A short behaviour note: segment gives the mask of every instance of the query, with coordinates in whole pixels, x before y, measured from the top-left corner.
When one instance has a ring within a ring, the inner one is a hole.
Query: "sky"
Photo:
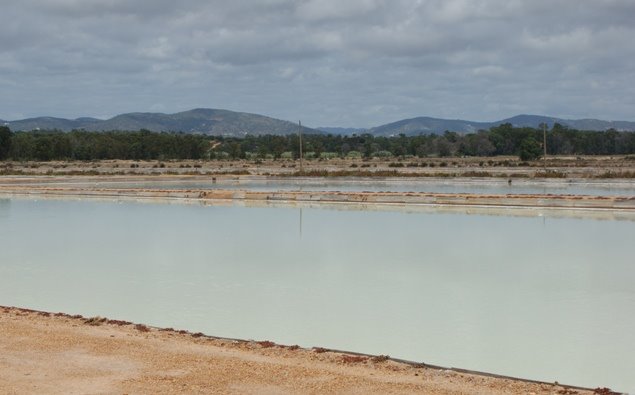
[[[592,118],[635,121],[635,0],[159,0],[2,0],[0,11],[0,119],[15,120],[37,116],[108,118],[124,112],[176,112],[197,108],[216,108],[261,114],[313,126],[370,127],[417,116],[493,121],[519,114],[536,114],[567,118]]]

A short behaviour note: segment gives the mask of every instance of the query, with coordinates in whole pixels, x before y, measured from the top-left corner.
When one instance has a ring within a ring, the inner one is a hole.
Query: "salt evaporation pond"
[[[521,217],[459,213],[344,210],[329,208],[211,206],[108,201],[0,198],[0,304],[89,316],[101,316],[228,337],[262,340],[388,355],[416,361],[548,381],[635,392],[635,263],[635,221],[607,221],[579,218]]]
[[[166,178],[155,176],[157,178],[132,181],[125,179],[118,181],[111,180],[103,181],[99,180],[85,181],[80,180],[66,181],[62,178],[35,182],[28,180],[29,185],[49,186],[51,185],[96,188],[190,189],[245,189],[263,191],[295,190],[314,191],[369,191],[453,193],[497,194],[552,194],[561,195],[576,194],[610,196],[635,196],[635,182],[620,180],[547,180],[515,179],[509,184],[507,179],[494,178],[488,179],[454,179],[424,178],[403,180],[397,179],[361,179],[334,178],[330,179],[318,178],[279,178],[219,177],[214,182],[211,176],[197,176],[190,178],[177,176]]]

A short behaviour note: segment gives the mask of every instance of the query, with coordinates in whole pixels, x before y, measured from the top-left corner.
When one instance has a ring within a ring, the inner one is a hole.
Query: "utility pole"
[[[546,177],[546,169],[547,151],[547,146],[546,133],[547,123],[545,122],[543,122],[543,148],[544,152],[543,157],[543,169]]]
[[[299,148],[300,168],[300,173],[303,174],[303,158],[302,139],[302,130],[301,121],[299,121]]]

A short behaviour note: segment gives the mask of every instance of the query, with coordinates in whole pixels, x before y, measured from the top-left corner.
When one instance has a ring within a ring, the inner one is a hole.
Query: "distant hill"
[[[365,128],[354,128],[332,127],[319,127],[315,129],[317,129],[326,133],[336,135],[351,135],[356,134],[360,135],[369,131]]]
[[[155,113],[132,113],[122,114],[106,120],[85,117],[73,119],[42,117],[13,121],[0,121],[2,125],[8,125],[13,131],[47,130],[56,129],[66,131],[81,129],[90,131],[125,130],[135,131],[142,129],[159,132],[163,131],[240,137],[248,134],[255,135],[271,134],[284,135],[298,133],[298,124],[261,115],[218,109],[207,109],[201,108],[173,114]],[[417,117],[398,121],[368,129],[360,128],[323,127],[315,129],[303,127],[303,133],[346,135],[369,133],[378,136],[437,134],[447,131],[469,133],[510,122],[515,127],[536,127],[545,122],[550,128],[556,122],[568,127],[580,130],[606,130],[612,128],[621,131],[635,131],[635,122],[623,121],[606,121],[594,119],[571,120],[537,115],[518,115],[513,117],[493,122],[479,122],[459,119],[453,120],[428,117]]]
[[[623,121],[606,121],[594,119],[587,119],[573,120],[543,116],[535,115],[518,115],[513,117],[493,122],[479,122],[463,120],[454,120],[426,117],[421,117],[406,119],[372,128],[368,132],[377,136],[389,136],[403,134],[407,135],[430,134],[437,134],[442,133],[447,130],[456,132],[469,133],[506,123],[510,123],[516,127],[539,127],[542,123],[546,123],[548,127],[552,127],[554,123],[560,123],[561,125],[580,130],[607,130],[613,128],[620,131],[635,131],[635,122]]]
[[[132,113],[122,114],[106,120],[101,120],[93,118],[80,118],[72,120],[60,118],[42,117],[6,122],[13,131],[27,131],[39,129],[45,130],[56,129],[67,131],[75,129],[83,129],[89,131],[102,131],[117,130],[134,131],[142,129],[158,132],[180,132],[198,134],[234,136],[274,134],[281,135],[293,134],[298,132],[298,124],[255,114],[216,109],[195,109],[188,111],[172,114],[156,113]],[[303,133],[324,133],[318,130],[303,127]]]
[[[481,129],[489,128],[489,123],[474,122],[462,120],[451,120],[426,117],[418,117],[416,118],[406,119],[376,127],[370,129],[369,133],[378,136],[389,136],[403,134],[407,135],[430,134],[435,134],[442,133],[447,130],[461,132],[475,132]]]
[[[520,115],[494,123],[497,125],[508,122],[516,126],[522,126],[537,127],[542,123],[546,123],[550,128],[555,122],[574,129],[583,130],[593,130],[598,131],[611,129],[615,129],[619,131],[635,131],[635,122],[623,121],[607,121],[595,119],[579,119],[575,120],[533,115]]]
[[[52,129],[69,130],[82,128],[96,121],[83,122],[84,118],[73,120],[51,117],[39,117],[35,118],[31,118],[17,121],[4,121],[14,131],[22,130],[26,131],[42,129]]]

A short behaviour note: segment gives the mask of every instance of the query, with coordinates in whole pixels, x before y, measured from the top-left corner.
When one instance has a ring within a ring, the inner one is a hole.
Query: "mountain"
[[[416,118],[406,119],[376,127],[370,129],[369,133],[378,136],[389,136],[403,134],[407,135],[430,134],[435,134],[442,133],[447,130],[461,132],[475,132],[481,129],[485,129],[489,127],[488,123],[475,122],[462,120],[451,120],[427,117],[418,117]]]
[[[594,119],[586,119],[574,120],[543,116],[535,115],[527,115],[523,114],[493,122],[478,122],[462,120],[454,120],[426,117],[421,117],[406,119],[372,128],[368,132],[377,136],[390,136],[402,134],[408,135],[429,134],[440,134],[447,130],[456,132],[469,133],[507,123],[509,123],[516,127],[529,127],[538,128],[544,122],[551,128],[555,122],[574,129],[583,130],[607,130],[612,128],[621,131],[635,131],[635,122],[623,121],[606,121]]]
[[[7,125],[14,131],[23,130],[27,131],[39,129],[46,130],[56,129],[66,131],[81,129],[90,131],[125,130],[134,131],[144,129],[158,132],[162,131],[214,135],[235,136],[272,134],[283,135],[298,133],[298,124],[261,115],[218,109],[200,108],[172,114],[156,113],[132,113],[122,114],[106,120],[85,117],[73,119],[42,117],[13,121],[4,121],[0,120],[0,124]],[[303,133],[345,135],[369,133],[378,136],[433,134],[440,134],[447,130],[462,133],[469,133],[499,125],[505,123],[509,123],[516,127],[538,127],[544,122],[551,128],[555,122],[579,130],[606,130],[612,128],[621,131],[635,131],[635,122],[623,121],[606,121],[595,119],[581,119],[575,120],[536,115],[523,114],[493,122],[480,122],[457,119],[453,120],[428,117],[419,117],[401,120],[369,129],[357,128],[323,127],[315,129],[303,127]]]
[[[504,123],[510,123],[515,126],[524,127],[522,126],[537,127],[542,123],[546,123],[551,128],[555,122],[571,128],[579,130],[602,130],[615,129],[619,131],[635,131],[635,122],[623,121],[607,121],[595,119],[579,119],[575,120],[533,115],[517,115],[517,116],[499,121],[493,124],[495,126]]]
[[[576,129],[583,130],[603,130],[614,129],[620,131],[635,131],[635,122],[623,121],[605,121],[594,119],[582,119],[578,120],[573,120],[567,121],[569,126]]]
[[[82,121],[87,118],[81,118],[73,120],[51,117],[39,117],[35,118],[31,118],[17,121],[4,121],[13,131],[22,130],[54,129],[64,130],[70,130],[83,128],[95,121]]]
[[[338,135],[351,135],[356,134],[360,135],[369,131],[365,128],[354,128],[332,127],[319,127],[315,129],[325,132],[329,134]]]
[[[23,130],[29,131],[38,129],[47,130],[56,129],[66,131],[77,129],[83,129],[89,131],[100,131],[119,130],[134,131],[142,129],[153,131],[179,132],[199,134],[234,136],[273,134],[284,135],[298,133],[298,124],[255,114],[216,109],[195,109],[188,111],[172,114],[154,113],[132,113],[122,114],[106,120],[85,117],[72,120],[60,118],[46,117],[40,117],[8,122],[8,126],[14,131]],[[324,133],[318,130],[303,127],[303,133]]]

